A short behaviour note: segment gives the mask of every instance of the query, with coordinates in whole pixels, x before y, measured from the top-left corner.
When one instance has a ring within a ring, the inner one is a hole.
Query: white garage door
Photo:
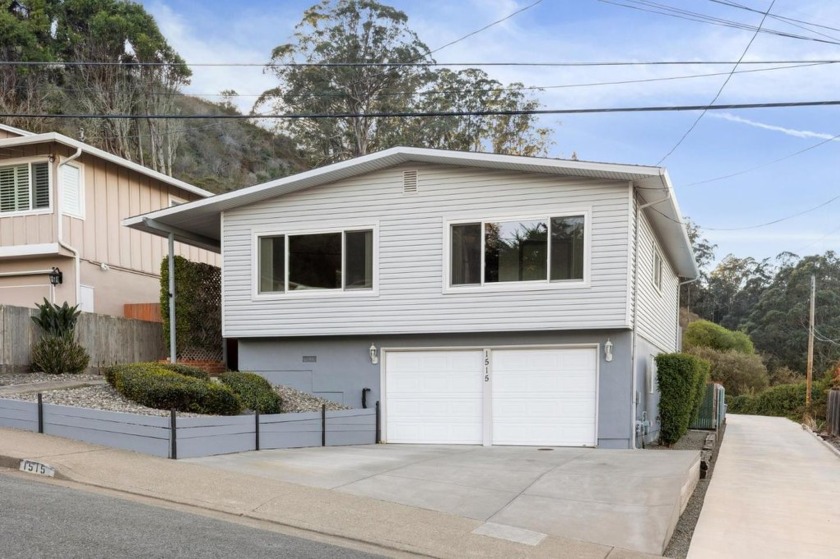
[[[597,352],[596,348],[550,348],[546,349],[496,349],[490,351],[490,382],[485,383],[484,354],[482,350],[426,351],[387,351],[385,388],[385,441],[395,443],[480,444],[484,442],[502,445],[596,446]],[[485,421],[491,426],[492,435],[488,441],[482,440]]]
[[[465,444],[482,444],[482,350],[464,351],[434,351],[388,352],[386,359],[386,441],[392,443]]]
[[[592,348],[560,349],[492,350],[492,444],[507,445],[587,446],[596,445],[596,395],[597,387],[596,368],[597,351]]]

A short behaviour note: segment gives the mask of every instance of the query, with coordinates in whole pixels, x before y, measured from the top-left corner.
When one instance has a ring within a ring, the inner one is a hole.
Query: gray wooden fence
[[[377,442],[378,408],[265,415],[188,417],[161,417],[90,409],[5,399],[0,399],[0,427],[8,427],[37,432],[168,458],[193,458],[246,451],[304,447],[373,444]]]
[[[167,355],[162,332],[162,324],[89,313],[82,313],[77,324],[77,333],[79,342],[88,352],[91,358],[89,369],[94,372],[116,363],[159,360]],[[0,305],[0,374],[26,372],[30,370],[32,348],[39,338],[40,334],[39,327],[30,319],[38,310],[28,308]]]
[[[840,436],[840,390],[834,389],[829,391],[828,398],[826,420],[826,429],[829,435]]]

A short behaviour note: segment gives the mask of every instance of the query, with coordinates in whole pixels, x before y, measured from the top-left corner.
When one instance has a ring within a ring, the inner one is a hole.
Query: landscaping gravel
[[[150,408],[137,404],[125,398],[108,384],[100,384],[95,386],[56,389],[43,391],[43,401],[47,403],[145,415],[168,416],[170,411]],[[344,410],[352,408],[285,386],[274,386],[275,390],[281,398],[281,413],[317,412],[321,410],[322,405],[326,404],[328,410]],[[22,374],[0,376],[0,386],[9,387],[19,385],[22,389],[27,385],[51,382],[64,382],[71,381],[80,383],[102,381],[103,377],[99,375],[50,375],[43,373],[28,373]],[[17,393],[5,393],[2,397],[27,401],[37,401],[37,392]],[[201,415],[179,412],[178,416],[189,417],[196,417]]]
[[[7,386],[25,384],[37,384],[51,382],[85,382],[103,380],[103,376],[96,374],[61,374],[57,375],[40,372],[34,373],[0,374],[0,386]]]

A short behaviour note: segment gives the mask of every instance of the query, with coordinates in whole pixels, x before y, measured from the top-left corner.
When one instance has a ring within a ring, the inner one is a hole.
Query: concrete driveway
[[[484,521],[475,533],[536,545],[548,534],[661,555],[699,476],[699,452],[689,451],[633,451],[561,448],[389,445],[313,448],[252,452],[195,459],[188,462],[303,485],[323,488]]]

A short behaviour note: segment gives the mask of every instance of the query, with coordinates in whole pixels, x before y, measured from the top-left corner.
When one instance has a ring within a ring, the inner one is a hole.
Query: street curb
[[[0,468],[4,468],[14,470],[19,470],[23,458],[19,458],[5,455],[0,455]],[[79,482],[63,474],[56,468],[51,465],[55,473],[53,479],[78,483],[82,483],[84,482]],[[42,476],[34,476],[38,478]]]
[[[804,424],[801,424],[802,428],[808,432],[812,435],[824,446],[829,450],[838,458],[840,458],[840,451],[835,446],[828,442],[824,440],[821,436],[814,432],[811,428]]]

